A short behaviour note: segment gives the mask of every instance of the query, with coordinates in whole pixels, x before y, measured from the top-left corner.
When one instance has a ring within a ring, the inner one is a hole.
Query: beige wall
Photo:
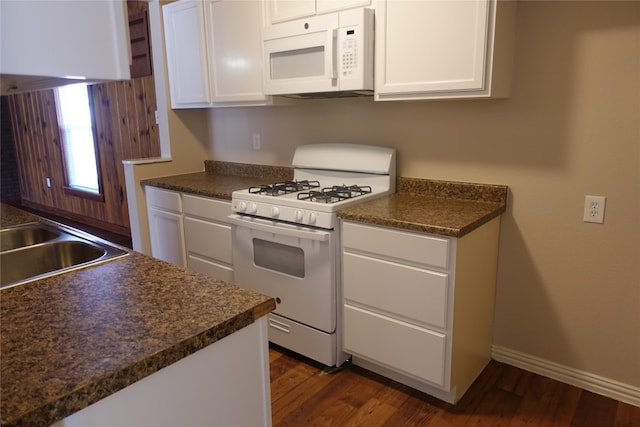
[[[522,1],[518,13],[514,80],[511,99],[497,100],[373,103],[372,99],[304,101],[295,107],[220,109],[210,110],[211,159],[289,166],[295,146],[302,143],[340,141],[392,146],[398,150],[398,174],[410,177],[506,184],[511,188],[509,207],[502,221],[494,344],[635,386],[640,384],[640,2],[562,2]],[[604,226],[582,222],[584,195],[606,195],[607,203]],[[253,152],[250,139],[253,132],[262,133],[263,150]]]

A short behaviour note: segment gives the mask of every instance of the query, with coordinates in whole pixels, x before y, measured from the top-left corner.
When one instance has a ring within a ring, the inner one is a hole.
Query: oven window
[[[270,241],[254,238],[253,245],[254,263],[258,266],[271,270],[296,277],[304,278],[305,274],[304,257],[304,253],[302,249],[298,247],[286,245]]]

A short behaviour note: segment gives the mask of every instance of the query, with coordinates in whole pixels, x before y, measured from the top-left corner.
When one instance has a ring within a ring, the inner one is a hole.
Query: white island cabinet
[[[267,329],[265,316],[234,333],[79,411],[56,423],[51,427],[114,427],[136,427],[145,426],[164,427],[187,426],[272,426]]]
[[[426,1],[404,0],[374,0],[376,20],[375,37],[375,100],[397,100],[504,97],[508,96],[513,52],[516,1],[504,0],[432,0]]]
[[[451,403],[458,401],[489,361],[491,348],[499,227],[500,218],[496,218],[460,238],[456,238],[407,231],[346,221],[342,225],[343,290],[344,296],[344,350],[353,355],[353,363],[371,370]]]
[[[182,0],[162,6],[163,14],[170,92],[172,109],[191,108],[260,105],[269,105],[273,100],[263,93],[262,84],[263,79],[261,30],[263,26],[263,3],[259,1],[231,0]]]

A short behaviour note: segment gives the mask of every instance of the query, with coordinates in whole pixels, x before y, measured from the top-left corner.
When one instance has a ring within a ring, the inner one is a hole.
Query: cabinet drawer
[[[418,327],[345,304],[344,309],[344,346],[346,351],[378,363],[397,371],[428,381],[441,387],[445,385],[446,358],[446,335]]]
[[[434,266],[445,269],[449,267],[449,253],[450,239],[444,238],[377,227],[373,227],[347,222],[343,222],[343,247],[374,253],[381,255]]]
[[[154,187],[147,186],[145,192],[146,198],[149,205],[155,207],[170,211],[179,212],[181,211],[181,202],[180,193],[166,190],[159,189]]]
[[[191,254],[188,257],[188,266],[190,270],[201,273],[219,280],[231,283],[233,282],[234,272],[231,267],[200,258]]]
[[[448,274],[435,272],[368,257],[356,254],[344,253],[343,258],[344,286],[344,295],[345,299],[385,311],[409,319],[441,328],[446,328]]]
[[[189,253],[195,253],[210,258],[221,261],[228,264],[232,264],[232,253],[231,230],[230,226],[203,221],[198,219],[185,217],[184,222],[186,246]]]
[[[183,208],[186,215],[194,216],[226,223],[228,217],[231,213],[231,202],[208,198],[198,197],[193,195],[183,194]]]

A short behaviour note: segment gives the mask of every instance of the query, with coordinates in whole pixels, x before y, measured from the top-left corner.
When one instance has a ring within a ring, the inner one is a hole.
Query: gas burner
[[[318,191],[311,191],[298,194],[297,198],[300,200],[305,200],[313,202],[328,203],[334,203],[366,194],[371,193],[372,190],[370,186],[362,186],[354,185],[348,186],[344,185],[340,186],[334,185],[335,186],[323,188]]]
[[[270,196],[278,196],[292,193],[304,190],[309,190],[313,188],[319,188],[320,184],[319,181],[300,180],[302,181],[288,181],[276,183],[269,185],[263,185],[250,187],[248,191],[253,194],[262,194]]]

